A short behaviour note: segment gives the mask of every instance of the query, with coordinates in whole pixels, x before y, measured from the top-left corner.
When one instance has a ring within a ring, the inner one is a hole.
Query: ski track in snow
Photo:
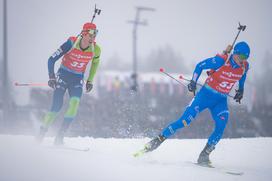
[[[12,135],[0,135],[0,181],[170,181],[182,181],[180,180],[193,181],[203,180],[212,181],[229,181],[233,180],[256,181],[270,181],[272,178],[272,166],[271,162],[272,144],[272,138],[255,138],[225,139],[221,140],[216,149],[211,156],[212,163],[217,169],[199,167],[191,163],[196,162],[198,155],[206,143],[206,139],[187,139],[183,140],[171,139],[166,141],[155,151],[138,158],[133,158],[132,154],[142,148],[149,139],[118,139],[112,138],[108,139],[96,138],[65,138],[65,146],[77,149],[53,149],[53,137],[47,137],[41,145],[36,145],[32,136]],[[225,171],[242,172],[245,174],[239,176],[226,174]],[[79,151],[86,148],[90,148],[90,151]]]

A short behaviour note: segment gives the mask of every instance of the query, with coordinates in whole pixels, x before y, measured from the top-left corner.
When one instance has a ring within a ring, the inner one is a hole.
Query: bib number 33
[[[72,67],[80,68],[83,68],[84,67],[86,63],[81,62],[77,62],[75,61],[70,64]]]

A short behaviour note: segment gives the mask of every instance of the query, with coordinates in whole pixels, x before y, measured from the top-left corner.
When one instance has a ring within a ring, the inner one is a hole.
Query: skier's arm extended
[[[100,57],[101,51],[100,47],[97,45],[95,45],[94,56],[93,61],[92,59],[92,64],[89,72],[89,76],[87,80],[88,82],[92,83],[97,69],[100,61]]]
[[[70,39],[68,39],[65,43],[61,45],[59,49],[50,56],[48,60],[48,68],[49,78],[55,77],[54,68],[55,62],[66,53],[71,49],[73,45],[73,41]]]
[[[215,70],[222,66],[225,62],[225,60],[221,57],[217,55],[217,56],[210,58],[204,60],[197,64],[193,74],[192,80],[196,82],[197,82],[197,81],[201,74],[203,70],[207,69],[211,69]]]

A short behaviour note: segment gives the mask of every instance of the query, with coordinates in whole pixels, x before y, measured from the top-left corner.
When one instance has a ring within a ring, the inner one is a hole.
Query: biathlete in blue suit
[[[209,109],[215,122],[215,128],[212,134],[211,134],[205,147],[199,156],[198,161],[199,164],[210,164],[209,154],[215,149],[215,145],[219,142],[223,134],[225,128],[228,121],[229,113],[227,102],[227,96],[236,82],[239,82],[239,87],[234,98],[239,104],[243,96],[245,80],[249,66],[247,60],[250,54],[250,48],[246,42],[240,42],[235,45],[233,53],[228,59],[228,54],[215,55],[215,57],[209,58],[198,63],[194,71],[192,79],[188,85],[188,90],[195,93],[196,89],[196,83],[203,70],[208,69],[212,69],[210,75],[206,80],[204,85],[186,108],[183,114],[180,118],[169,125],[161,132],[161,134],[153,139],[145,145],[145,152],[153,151],[155,149],[165,140],[175,134],[177,130],[187,126],[195,119],[197,115],[205,109]],[[230,45],[228,48],[232,48]]]

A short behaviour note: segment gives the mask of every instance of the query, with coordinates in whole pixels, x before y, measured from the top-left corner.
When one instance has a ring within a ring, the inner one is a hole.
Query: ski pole
[[[48,83],[31,83],[33,82],[28,83],[24,83],[14,82],[14,86],[30,87],[41,87],[48,86]],[[83,80],[83,84],[86,84],[87,80]]]
[[[185,86],[186,88],[187,86],[187,85],[175,78],[171,75],[169,73],[165,72],[163,68],[160,68],[160,72],[164,73],[166,75],[179,83]],[[191,80],[185,78],[181,75],[180,74],[179,78],[186,81],[190,82]],[[199,83],[195,83],[198,85],[202,87],[203,85]]]
[[[46,83],[20,83],[16,82],[15,81],[14,86],[18,86],[33,87],[39,87],[48,86],[48,84]]]
[[[175,78],[171,75],[169,73],[165,72],[163,68],[160,68],[160,72],[164,73],[166,75],[174,80],[180,84],[185,86],[186,88],[187,86],[187,85]]]
[[[179,78],[186,81],[190,82],[191,80],[185,78],[181,75],[180,74]],[[226,95],[232,98],[234,98],[234,96],[228,94],[224,94],[222,95]],[[205,85],[198,83],[197,83],[196,84],[202,87]],[[222,93],[221,92],[221,94],[222,94]]]
[[[164,73],[166,75],[176,81],[180,84],[186,87],[187,87],[187,85],[175,78],[171,75],[169,73],[165,72],[163,68],[160,68],[160,72]],[[184,76],[180,75],[179,78],[186,81],[190,82],[191,80],[188,79],[183,77]],[[220,93],[223,95],[227,95],[229,97],[234,98],[234,96],[228,94],[224,94]],[[199,83],[195,83],[201,87],[205,86],[204,85]]]
[[[192,81],[188,79],[183,77],[184,76],[180,75],[179,78],[180,79],[184,80],[188,82]],[[203,85],[199,83],[196,83],[198,86],[203,87]]]
[[[164,73],[166,75],[179,83],[185,86],[186,88],[187,86],[187,85],[175,78],[171,75],[169,73],[165,72],[163,68],[160,68],[160,72]],[[190,80],[185,78],[181,75],[180,74],[179,78],[184,80],[190,82]],[[199,83],[195,83],[198,85],[202,87],[203,85]]]

